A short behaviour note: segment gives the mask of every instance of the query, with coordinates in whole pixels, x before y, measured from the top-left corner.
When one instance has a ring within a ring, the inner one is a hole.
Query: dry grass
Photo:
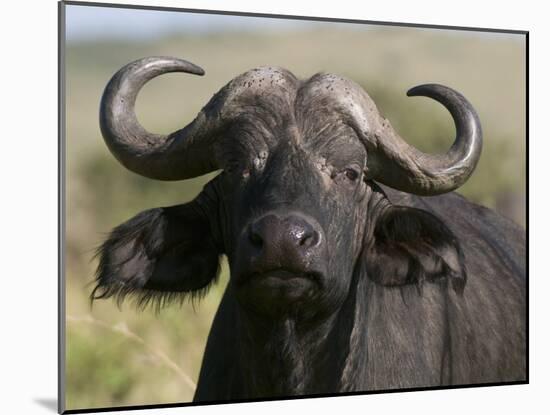
[[[130,330],[125,322],[121,322],[115,325],[111,325],[96,319],[90,315],[78,317],[77,316],[67,315],[66,320],[67,322],[75,324],[89,324],[121,335],[131,340],[144,348],[153,358],[157,358],[178,375],[190,389],[194,392],[196,388],[196,383],[171,359],[162,351],[150,345],[142,338]]]

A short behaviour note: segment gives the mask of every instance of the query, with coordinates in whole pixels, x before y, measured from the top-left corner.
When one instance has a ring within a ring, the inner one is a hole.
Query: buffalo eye
[[[234,161],[229,161],[231,162],[228,162],[224,169],[224,171],[231,174],[236,172],[239,168],[239,164],[238,163]]]
[[[344,172],[346,176],[350,181],[356,181],[360,174],[356,169],[350,168],[346,168],[344,171]]]
[[[229,162],[228,162],[224,169],[228,174],[232,175],[236,175],[246,179],[247,178],[249,177],[251,173],[251,169],[245,164],[239,161],[231,161]]]

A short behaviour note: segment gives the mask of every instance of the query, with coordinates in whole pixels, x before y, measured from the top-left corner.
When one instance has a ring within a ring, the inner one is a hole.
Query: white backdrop
[[[49,414],[54,412],[57,384],[57,62],[57,6],[55,0],[5,1],[2,8],[1,89],[1,101],[3,105],[0,162],[2,176],[1,221],[1,275],[0,314],[2,320],[0,346],[2,386],[1,413]],[[549,233],[548,220],[544,218],[548,175],[545,171],[549,137],[544,126],[548,117],[548,107],[543,100],[548,94],[548,28],[542,2],[460,0],[460,5],[434,0],[363,2],[348,0],[309,3],[286,0],[267,2],[244,0],[128,1],[122,3],[342,18],[530,30],[530,154],[530,276],[530,385],[392,394],[232,405],[182,408],[137,412],[141,414],[163,413],[212,414],[224,412],[240,414],[294,412],[317,412],[362,411],[391,413],[464,414],[486,412],[508,414],[523,412],[541,412],[535,408],[548,408],[548,356],[550,348],[548,330],[549,277],[544,269],[545,253],[544,235]]]

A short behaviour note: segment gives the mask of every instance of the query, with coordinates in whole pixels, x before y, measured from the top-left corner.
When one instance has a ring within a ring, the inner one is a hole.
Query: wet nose
[[[251,224],[249,228],[248,238],[250,243],[254,249],[269,257],[280,257],[284,258],[285,255],[300,256],[308,254],[320,248],[321,244],[323,243],[319,226],[313,220],[309,220],[301,216],[293,215],[282,217],[271,214],[262,217]]]

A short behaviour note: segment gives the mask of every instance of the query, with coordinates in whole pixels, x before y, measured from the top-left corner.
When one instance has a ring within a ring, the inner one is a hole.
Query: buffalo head
[[[192,122],[180,130],[167,135],[150,134],[137,122],[133,106],[140,88],[152,78],[171,71],[202,75],[204,70],[184,60],[162,57],[140,59],[119,70],[107,85],[101,102],[100,119],[102,134],[111,152],[125,167],[141,175],[160,180],[183,180],[221,169],[195,200],[187,204],[146,211],[114,229],[101,248],[94,298],[135,294],[143,305],[152,299],[164,300],[202,294],[216,280],[220,255],[227,255],[231,273],[229,286],[246,314],[275,318],[288,315],[305,320],[325,318],[341,308],[350,294],[359,267],[380,284],[398,284],[449,275],[464,279],[460,248],[445,225],[426,211],[392,206],[375,182],[412,194],[435,195],[454,190],[467,180],[479,159],[481,148],[481,129],[475,110],[460,93],[438,84],[423,85],[409,90],[408,96],[427,96],[440,102],[452,113],[458,135],[448,153],[438,155],[426,154],[407,144],[380,114],[370,97],[356,83],[335,75],[318,74],[303,82],[284,69],[272,67],[256,68],[233,79],[211,99]]]

